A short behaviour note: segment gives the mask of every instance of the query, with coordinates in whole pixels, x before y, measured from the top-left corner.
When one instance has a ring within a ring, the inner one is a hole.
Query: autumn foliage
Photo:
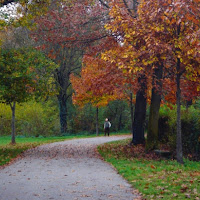
[[[173,104],[177,104],[177,141],[179,141],[177,144],[177,158],[181,153],[181,134],[180,130],[181,126],[180,117],[180,102],[183,100],[187,101],[195,98],[199,96],[200,86],[200,31],[199,27],[200,21],[200,2],[197,0],[187,1],[189,0],[162,0],[158,1],[152,0],[144,0],[140,1],[138,7],[130,2],[126,3],[122,0],[112,0],[110,4],[110,10],[109,14],[111,19],[105,26],[105,28],[118,44],[111,47],[101,52],[101,56],[102,62],[100,59],[92,58],[86,63],[86,68],[81,71],[91,77],[90,82],[94,85],[89,88],[93,95],[98,95],[102,96],[105,92],[105,88],[115,91],[119,89],[120,83],[124,86],[131,85],[130,90],[134,91],[134,95],[139,90],[141,85],[137,83],[141,77],[145,77],[147,89],[146,94],[146,98],[148,98],[148,102],[152,101],[153,90],[159,95],[163,97],[162,103]],[[94,69],[88,66],[96,66],[97,62],[101,66],[101,70],[96,69],[92,76],[89,72]],[[156,75],[156,70],[161,70],[161,75],[159,81]],[[105,73],[110,70],[108,75]]]
[[[110,101],[117,99],[121,99],[123,95],[123,92],[122,87],[120,87],[123,83],[123,76],[122,72],[112,64],[111,63],[108,67],[106,62],[98,58],[96,58],[89,56],[84,56],[83,66],[80,77],[73,75],[71,77],[71,81],[75,92],[73,96],[73,101],[75,104],[82,105],[83,107],[84,104],[91,103],[95,106],[103,106],[107,105]],[[116,87],[117,83],[119,87]]]

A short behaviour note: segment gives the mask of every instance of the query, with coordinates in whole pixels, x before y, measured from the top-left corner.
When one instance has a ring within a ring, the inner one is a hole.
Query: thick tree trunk
[[[163,69],[163,65],[158,64],[157,67],[154,72],[152,93],[150,109],[150,113],[149,117],[148,128],[147,140],[146,149],[148,150],[152,150],[158,147],[158,128],[159,114],[161,98],[162,84],[162,80]]]
[[[11,130],[12,130],[11,135],[11,144],[16,144],[15,137],[15,112],[16,104],[14,101],[13,106],[11,103],[10,106],[12,111],[12,115]]]
[[[177,91],[176,95],[177,111],[177,133],[176,148],[176,152],[177,162],[181,163],[181,164],[185,163],[183,161],[182,142],[182,138],[181,127],[181,97],[180,80],[181,75],[180,72],[180,60],[178,57],[177,64],[177,73],[176,77]]]
[[[61,68],[56,69],[55,72],[54,77],[55,75],[55,79],[57,82],[59,90],[59,94],[57,95],[59,106],[60,126],[60,130],[61,134],[66,133],[67,133],[67,101],[68,97],[67,95],[67,91],[69,84],[69,74],[65,72],[66,68],[66,65],[64,64],[59,67]]]
[[[132,132],[133,136],[132,143],[135,145],[139,144],[143,144],[145,141],[144,135],[144,131],[146,112],[146,80],[145,76],[141,76],[138,81],[141,87],[138,91],[136,95],[136,100],[134,116],[134,120]]]
[[[100,108],[96,107],[96,136],[100,135],[99,134],[99,109]]]
[[[67,101],[66,94],[59,94],[58,97],[59,105],[59,109],[60,123],[60,127],[61,125],[60,129],[61,133],[67,133]]]

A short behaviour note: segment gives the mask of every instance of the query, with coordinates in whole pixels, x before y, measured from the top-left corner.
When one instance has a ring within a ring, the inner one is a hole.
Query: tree
[[[55,79],[57,84],[58,92],[57,98],[59,103],[60,111],[60,115],[61,133],[67,132],[67,115],[68,111],[67,105],[67,101],[71,98],[72,92],[70,80],[70,75],[73,73],[79,73],[81,66],[82,58],[84,54],[91,53],[96,47],[96,51],[101,48],[102,40],[107,36],[104,30],[103,26],[103,22],[106,20],[105,15],[105,8],[103,7],[96,1],[92,4],[87,1],[81,1],[77,0],[70,4],[62,4],[62,6],[55,6],[50,9],[45,16],[42,16],[36,19],[37,26],[37,30],[33,32],[32,36],[38,43],[38,48],[42,49],[45,53],[59,65],[55,72]],[[101,42],[98,41],[101,39]]]
[[[97,57],[87,56],[84,57],[84,66],[85,66],[82,70],[80,78],[72,76],[73,80],[72,79],[73,86],[75,90],[74,100],[80,102],[84,104],[86,99],[86,103],[90,102],[94,104],[98,104],[103,103],[107,104],[110,101],[117,99],[123,99],[129,102],[130,108],[132,115],[131,119],[133,123],[133,106],[134,96],[133,92],[135,87],[137,87],[136,80],[134,80],[132,75],[128,70],[123,70],[117,67],[117,60],[110,60],[111,54],[107,54],[102,53],[102,60],[100,56]],[[121,49],[120,45],[115,42],[116,47],[116,51]],[[76,79],[76,85],[74,83]]]
[[[115,37],[117,41],[124,46],[119,51],[114,48],[104,53],[107,54],[108,59],[110,59],[111,63],[114,59],[118,61],[117,67],[124,69],[128,69],[130,75],[132,75],[132,79],[135,80],[134,83],[137,87],[134,87],[136,93],[136,100],[134,116],[133,118],[133,105],[131,105],[131,114],[133,120],[134,117],[134,122],[132,121],[132,132],[133,136],[132,141],[133,144],[144,144],[144,128],[146,112],[146,107],[147,97],[146,93],[147,83],[147,75],[149,71],[145,66],[143,62],[142,63],[144,54],[141,53],[140,56],[135,57],[137,52],[138,52],[141,45],[142,45],[143,39],[142,37],[138,38],[137,37],[138,41],[134,41],[131,35],[131,31],[133,31],[135,24],[137,13],[137,5],[138,5],[137,1],[113,0],[111,4],[110,17],[113,19],[106,24],[106,29]],[[141,34],[139,27],[138,30],[134,30],[138,35]],[[133,94],[133,89],[130,93],[130,99]]]
[[[148,126],[148,132],[146,146],[147,151],[152,150],[158,148],[158,131],[159,133],[158,127],[159,117],[159,113],[161,102],[162,87],[163,69],[163,61],[159,60],[155,65],[155,68],[153,72],[152,83],[151,100],[149,117]],[[157,55],[158,57],[159,59],[159,55]]]
[[[10,105],[12,112],[12,138],[11,143],[15,145],[15,112],[16,104],[24,102],[32,98],[38,98],[42,96],[46,97],[49,91],[49,86],[52,81],[52,70],[55,69],[55,64],[52,62],[46,59],[44,55],[37,51],[32,49],[21,48],[19,49],[1,49],[0,60],[0,102],[5,103]]]
[[[181,79],[187,79],[199,83],[199,40],[200,36],[199,29],[200,20],[199,7],[200,6],[199,1],[195,0],[189,1],[182,1],[178,0],[174,1],[163,1],[143,0],[140,5],[139,12],[139,19],[138,23],[141,28],[141,30],[144,34],[145,45],[147,46],[150,56],[154,57],[157,61],[159,53],[163,53],[161,58],[165,64],[164,67],[164,74],[165,74],[172,79],[176,80],[176,93],[177,115],[177,160],[179,163],[183,163],[182,147],[181,130],[181,106],[180,108],[181,100]],[[134,33],[133,36],[138,37]]]
[[[84,61],[84,67],[81,71],[80,76],[71,75],[70,81],[71,79],[72,86],[75,92],[73,95],[73,100],[74,104],[76,104],[82,107],[87,104],[90,103],[95,107],[96,107],[96,135],[100,134],[99,133],[99,116],[98,118],[99,111],[99,107],[106,106],[109,102],[119,98],[118,93],[116,89],[111,92],[109,87],[113,87],[113,85],[110,86],[110,82],[109,84],[104,82],[99,85],[99,84],[102,79],[100,81],[100,76],[102,76],[112,78],[112,77],[113,76],[109,77],[108,72],[106,73],[103,63],[100,59],[91,57],[85,56]],[[108,88],[106,89],[102,89],[102,84],[103,85]],[[103,79],[107,82],[109,80]]]
[[[199,56],[199,11],[199,2],[195,0],[190,2],[174,1],[141,1],[137,13],[134,14],[130,9],[128,10],[125,1],[113,1],[111,12],[109,13],[113,20],[105,26],[114,35],[119,39],[123,46],[126,46],[125,51],[121,52],[117,52],[114,48],[112,59],[118,59],[120,67],[126,69],[127,66],[135,71],[134,75],[138,77],[142,74],[139,73],[138,67],[142,67],[144,71],[148,71],[146,78],[147,78],[147,83],[152,89],[150,124],[149,131],[150,136],[147,142],[149,142],[150,149],[156,147],[157,134],[158,116],[160,104],[163,74],[167,77],[172,77],[176,74],[177,90],[177,103],[178,107],[177,114],[177,161],[182,162],[180,158],[182,154],[181,152],[180,115],[180,77],[189,78],[181,75],[189,71],[191,80],[199,82],[198,76]],[[187,41],[187,46],[183,45],[183,41]],[[152,126],[156,126],[154,130],[151,129]],[[106,54],[112,54],[110,50]],[[177,66],[176,70],[172,66]],[[152,113],[156,113],[154,117]],[[124,4],[125,6],[120,6]]]

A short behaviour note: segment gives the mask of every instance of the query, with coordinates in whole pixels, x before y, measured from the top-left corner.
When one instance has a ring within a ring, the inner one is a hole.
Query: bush
[[[200,159],[200,111],[199,109],[195,109],[193,105],[188,109],[182,108],[181,118],[182,126],[182,135],[183,149],[184,155],[190,157],[194,159]],[[159,125],[159,138],[161,142],[166,144],[166,143],[170,146],[171,150],[175,152],[176,146],[176,109],[170,110],[170,109],[166,107],[162,107],[160,110]]]
[[[16,109],[16,135],[39,137],[40,136],[49,136],[60,135],[60,128],[59,109],[56,98],[52,98],[46,102],[29,102],[21,104],[22,105],[17,104]],[[68,129],[66,135],[73,134],[96,134],[96,108],[89,104],[85,105],[82,109],[75,106],[69,101],[67,105],[68,112],[67,117],[67,121]],[[130,109],[128,104],[124,101],[117,101],[110,102],[108,106],[99,108],[99,131],[100,133],[104,132],[103,126],[105,118],[109,118],[112,124],[111,128],[111,132],[125,132],[130,131],[130,127],[131,123],[130,118]],[[0,104],[0,136],[7,135],[11,135],[11,110],[9,106],[10,105]]]
[[[52,106],[50,102],[40,103],[42,102],[27,102],[16,107],[16,135],[30,136],[34,136],[37,137],[41,135],[45,136],[54,135],[59,132],[59,123],[58,112],[54,106]],[[10,105],[0,104],[0,111],[1,109],[0,118],[0,135],[9,135],[11,132],[11,110],[9,106]]]

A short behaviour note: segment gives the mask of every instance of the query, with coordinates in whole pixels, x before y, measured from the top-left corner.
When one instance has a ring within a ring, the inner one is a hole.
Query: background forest
[[[68,133],[60,133],[60,127],[59,110],[57,101],[54,97],[47,101],[37,102],[33,101],[24,103],[16,107],[16,137],[20,138],[27,137],[40,137],[56,136],[79,135],[92,135],[96,134],[96,109],[90,104],[85,105],[84,108],[80,108],[69,103],[68,129]],[[198,139],[199,138],[200,122],[200,101],[198,101],[188,108],[183,107],[182,115],[183,145],[185,154],[199,154],[200,147]],[[112,123],[111,132],[116,133],[130,133],[131,125],[129,105],[124,101],[116,101],[118,100],[111,102],[105,107],[99,108],[99,122],[100,124],[99,129],[100,133],[104,133],[103,126],[105,118],[108,117]],[[171,109],[166,106],[160,108],[159,127],[159,140],[162,144],[169,145],[175,152],[176,144],[176,110],[171,108]],[[11,111],[8,105],[0,104],[1,113],[0,118],[0,132],[1,136],[10,135],[11,131]],[[147,132],[148,120],[145,121],[145,132]],[[149,112],[149,108],[148,106],[146,119],[148,119]]]
[[[49,136],[57,136],[73,134],[96,134],[96,109],[92,105],[88,104],[83,107],[85,108],[79,108],[78,106],[74,106],[71,102],[68,106],[69,107],[68,120],[68,133],[61,133],[60,129],[59,108],[56,99],[52,98],[51,100],[40,102],[28,102],[17,106],[16,111],[16,125],[17,133],[18,137],[25,136],[32,136],[36,137]],[[103,124],[106,117],[108,117],[112,123],[112,127],[111,131],[114,132],[130,133],[130,114],[127,103],[122,101],[112,101],[108,106],[100,108],[99,111],[100,133],[104,132],[103,131]],[[0,131],[1,135],[10,135],[11,129],[11,111],[8,105],[1,104],[1,120]]]
[[[69,106],[68,125],[69,125],[68,132],[63,134],[60,132],[59,109],[56,98],[51,98],[50,100],[37,102],[33,101],[28,102],[18,105],[16,109],[16,129],[17,137],[27,137],[31,136],[35,137],[56,136],[82,134],[96,134],[96,109],[90,104],[85,105],[83,109],[70,103],[69,102]],[[116,101],[111,102],[106,106],[99,109],[99,120],[100,124],[99,129],[100,129],[100,133],[104,133],[103,127],[103,122],[107,116],[112,123],[111,133],[112,132],[130,133],[131,125],[130,114],[130,110],[127,102],[123,101],[116,100]],[[200,124],[199,118],[200,116],[200,101],[198,101],[188,108],[183,108],[183,113],[182,120],[184,124],[184,128],[183,131],[184,135],[198,135]],[[165,137],[169,134],[175,133],[176,123],[176,114],[175,109],[170,109],[166,106],[162,106],[160,110],[159,127],[160,138]],[[0,104],[1,115],[0,116],[0,132],[1,136],[10,135],[11,131],[11,111],[8,105]],[[146,120],[145,128],[147,131],[148,120]],[[146,119],[148,119],[149,109],[148,107]]]

